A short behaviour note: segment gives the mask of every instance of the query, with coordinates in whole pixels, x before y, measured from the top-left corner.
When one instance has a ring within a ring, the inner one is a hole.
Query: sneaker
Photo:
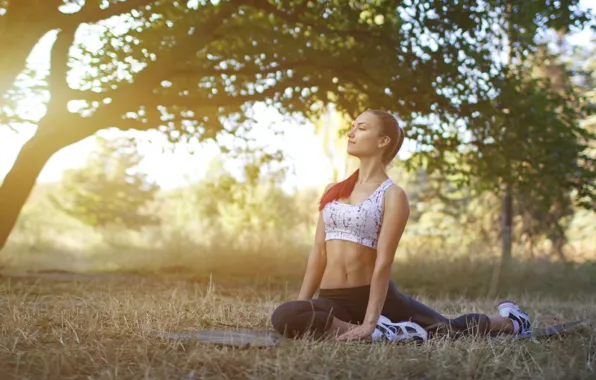
[[[405,342],[414,341],[423,342],[427,340],[427,331],[419,325],[413,322],[400,322],[394,323],[386,317],[381,315],[378,320],[376,328],[372,335],[373,341],[378,341],[385,340],[391,342]]]
[[[514,332],[521,335],[531,335],[531,323],[528,314],[524,313],[515,302],[509,301],[502,301],[498,306],[498,311],[500,316],[505,317],[511,319],[514,325],[514,329],[518,331]]]

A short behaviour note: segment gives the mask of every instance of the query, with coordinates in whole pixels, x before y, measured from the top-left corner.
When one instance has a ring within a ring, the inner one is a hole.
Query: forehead
[[[359,123],[363,123],[368,125],[371,126],[378,127],[379,125],[379,121],[377,116],[370,112],[364,112],[358,116],[354,121],[354,125],[358,125]]]

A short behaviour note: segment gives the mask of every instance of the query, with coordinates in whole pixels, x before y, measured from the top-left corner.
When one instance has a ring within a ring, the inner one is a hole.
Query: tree
[[[544,45],[539,47],[537,53],[531,62],[534,75],[539,78],[549,78],[550,89],[556,92],[565,92],[566,87],[573,86],[579,98],[574,104],[582,103],[587,104],[586,110],[591,107],[590,92],[594,87],[590,71],[590,61],[589,57],[593,57],[593,50],[583,57],[583,51],[577,51],[570,55],[566,48],[565,39],[567,35],[564,28],[553,33],[556,51],[547,48],[548,38]],[[561,194],[560,198],[554,199],[546,208],[543,204],[534,202],[532,193],[516,193],[517,207],[522,218],[522,228],[520,232],[526,237],[532,247],[537,238],[545,237],[551,241],[553,254],[564,260],[566,257],[563,249],[567,242],[566,230],[575,212],[573,205],[573,193],[566,187],[555,186],[549,190]],[[590,131],[589,112],[582,116],[588,117],[579,123],[583,129]],[[583,154],[590,157],[590,141],[586,141],[586,147]],[[590,133],[595,133],[593,128]]]
[[[445,137],[446,123],[484,113],[493,108],[493,103],[486,101],[501,75],[494,70],[495,31],[491,24],[499,21],[502,2],[490,1],[483,4],[470,0],[455,3],[421,0],[398,3],[391,1],[222,0],[217,2],[197,1],[196,6],[171,0],[133,1],[112,4],[101,12],[96,2],[87,1],[79,11],[67,16],[56,10],[59,1],[29,2],[4,1],[3,32],[25,31],[29,24],[18,10],[26,9],[34,15],[58,15],[52,23],[39,24],[60,29],[52,49],[47,87],[51,95],[45,116],[38,122],[36,134],[23,148],[0,190],[0,249],[4,244],[45,162],[57,151],[107,127],[142,130],[161,129],[174,141],[189,138],[208,139],[223,133],[240,133],[238,126],[250,126],[247,109],[256,102],[264,102],[287,114],[317,118],[329,103],[334,103],[338,111],[352,117],[368,107],[388,109],[399,115],[411,138],[440,152],[455,148],[450,137]],[[534,32],[538,27],[574,23],[578,12],[573,11],[575,0],[556,8],[545,2],[518,3],[524,14],[541,16],[539,26],[534,18],[519,18],[518,29]],[[94,22],[115,13],[121,14],[119,27],[104,21],[103,46],[96,51],[74,42],[80,22]],[[71,65],[86,64],[88,76],[70,87],[66,77]],[[67,106],[73,99],[85,104],[74,113]],[[533,42],[519,38],[522,47],[531,49]],[[116,12],[128,8],[130,13]]]
[[[142,156],[138,153],[136,145],[130,138],[119,138],[111,140],[101,137],[97,137],[98,149],[92,153],[83,167],[70,170],[64,173],[61,183],[61,189],[54,195],[49,196],[55,207],[85,224],[107,232],[112,227],[137,230],[145,226],[159,224],[159,219],[148,208],[155,199],[159,186],[148,181],[146,174],[137,171],[137,167],[142,160]]]
[[[594,160],[586,154],[587,144],[595,137],[578,123],[583,113],[580,97],[572,86],[553,87],[550,78],[533,77],[531,67],[538,45],[536,35],[542,29],[567,29],[573,25],[582,25],[586,20],[585,14],[570,12],[574,5],[568,4],[566,17],[556,17],[560,9],[548,16],[543,12],[550,12],[539,2],[525,2],[507,0],[491,3],[496,7],[504,25],[501,38],[507,48],[507,58],[505,62],[494,61],[496,74],[488,78],[487,90],[492,93],[478,102],[477,109],[452,123],[444,138],[433,142],[434,151],[420,152],[414,162],[426,162],[430,168],[448,174],[461,174],[462,183],[476,182],[482,190],[489,190],[502,197],[502,248],[501,263],[492,281],[490,295],[496,293],[501,275],[507,271],[512,251],[513,200],[516,193],[527,195],[538,208],[545,210],[556,201],[564,205],[566,193],[576,192],[578,205],[593,209],[596,195],[593,166]],[[458,158],[453,160],[452,152],[459,152]]]
[[[200,237],[201,243],[210,242],[219,244],[224,241],[235,247],[263,249],[266,244],[268,249],[276,249],[275,245],[283,246],[294,239],[312,225],[313,213],[316,217],[316,202],[312,202],[312,207],[307,207],[294,196],[286,194],[280,187],[285,175],[285,171],[277,167],[278,160],[269,160],[266,153],[256,152],[248,152],[243,155],[246,159],[241,175],[235,177],[224,166],[223,157],[217,157],[209,163],[205,179],[185,189],[183,213],[188,214],[190,209],[194,218],[200,218],[202,223]],[[210,239],[211,234],[216,239]]]

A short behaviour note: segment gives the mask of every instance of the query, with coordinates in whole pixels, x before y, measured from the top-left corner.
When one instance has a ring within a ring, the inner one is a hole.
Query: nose
[[[355,128],[352,127],[349,131],[347,135],[348,138],[353,138],[354,136],[354,132]]]

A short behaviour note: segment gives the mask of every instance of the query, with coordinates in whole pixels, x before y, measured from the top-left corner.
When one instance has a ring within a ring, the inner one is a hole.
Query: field
[[[198,197],[194,205],[190,196],[164,195],[163,224],[137,232],[125,231],[113,235],[84,225],[50,207],[44,194],[57,192],[56,188],[41,188],[26,207],[0,259],[0,380],[9,379],[324,379],[449,378],[508,379],[596,379],[596,331],[592,324],[596,310],[596,241],[593,234],[594,216],[579,212],[569,230],[570,241],[567,261],[556,259],[538,244],[532,253],[517,241],[512,263],[502,279],[498,298],[486,298],[500,249],[491,214],[481,210],[482,224],[476,218],[461,225],[441,214],[426,212],[409,229],[399,248],[392,276],[402,291],[412,295],[449,316],[472,312],[495,313],[498,301],[509,297],[519,301],[540,326],[576,319],[586,319],[587,323],[566,338],[523,343],[509,338],[494,340],[469,338],[456,341],[439,339],[422,346],[319,342],[294,342],[271,349],[237,349],[157,339],[156,332],[208,329],[270,329],[269,317],[276,305],[297,295],[312,242],[313,219],[301,200],[257,192],[264,199],[283,199],[276,207],[229,204],[212,216],[194,213],[208,197]],[[256,210],[273,210],[278,214],[254,218]],[[306,204],[314,204],[316,197],[305,194]]]
[[[278,303],[293,296],[295,288],[273,283],[250,286],[228,286],[203,280],[181,280],[133,276],[97,275],[77,276],[60,274],[42,276],[2,278],[0,284],[1,331],[0,336],[0,371],[2,379],[181,379],[204,378],[223,379],[268,378],[291,379],[359,378],[380,379],[386,378],[583,379],[596,377],[596,330],[590,323],[596,313],[596,299],[589,295],[561,298],[523,296],[518,299],[540,325],[581,318],[589,322],[568,337],[548,341],[516,342],[509,338],[492,340],[468,338],[457,341],[440,339],[421,346],[322,342],[318,343],[295,342],[275,348],[238,349],[162,340],[154,337],[154,333],[164,331],[227,328],[269,328],[269,315]],[[482,298],[468,300],[460,297],[435,299],[418,297],[449,316],[467,312],[494,312],[497,300]]]

